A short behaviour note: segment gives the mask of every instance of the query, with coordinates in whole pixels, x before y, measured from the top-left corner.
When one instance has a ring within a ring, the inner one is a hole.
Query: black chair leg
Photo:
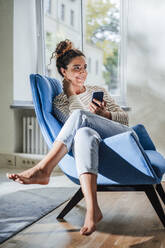
[[[62,219],[73,207],[77,205],[77,204],[84,196],[82,192],[81,187],[80,188],[71,199],[65,207],[57,217],[57,219]]]
[[[164,204],[165,204],[165,193],[161,184],[157,184],[156,186],[156,190],[158,193],[160,197]]]
[[[145,192],[152,205],[160,219],[164,227],[165,227],[165,216],[164,211],[162,207],[158,197],[154,188],[153,185],[149,185],[151,186],[147,186],[147,189],[145,189]]]

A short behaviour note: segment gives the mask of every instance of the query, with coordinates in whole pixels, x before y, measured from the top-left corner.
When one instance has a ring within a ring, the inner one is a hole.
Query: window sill
[[[34,106],[32,101],[14,101],[13,104],[10,105],[10,108],[15,109],[34,109]]]
[[[10,105],[10,108],[15,109],[34,109],[34,106],[32,101],[14,101],[14,103]],[[127,106],[121,106],[122,109],[127,112],[131,111],[131,108]]]

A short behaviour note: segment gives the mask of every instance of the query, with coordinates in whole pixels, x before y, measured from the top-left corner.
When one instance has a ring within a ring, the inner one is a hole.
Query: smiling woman
[[[90,85],[88,84],[84,85],[87,77],[87,67],[86,58],[84,54],[79,50],[74,48],[73,44],[67,38],[65,41],[61,41],[57,46],[55,51],[52,55],[51,59],[55,57],[56,59],[56,65],[58,69],[58,72],[62,75],[63,79],[63,92],[54,99],[54,106],[57,110],[59,120],[64,123],[72,112],[76,109],[81,109],[86,110],[112,120],[120,122],[123,124],[128,125],[128,116],[119,106],[115,104],[114,100],[110,97],[108,92],[102,87],[94,85]],[[102,102],[98,102],[96,99],[94,100],[99,106],[98,108],[95,104],[91,102],[93,91],[104,91],[104,98]]]
[[[53,102],[54,106],[58,111],[59,115],[55,116],[61,121],[65,123],[55,140],[52,148],[43,160],[39,162],[36,166],[19,174],[9,174],[8,178],[20,183],[29,184],[33,183],[40,184],[48,184],[52,170],[67,153],[71,151],[75,159],[77,172],[85,199],[87,209],[84,224],[80,231],[81,235],[88,235],[92,233],[96,230],[96,225],[102,218],[102,213],[98,204],[97,197],[97,179],[99,159],[99,144],[102,139],[121,133],[129,131],[134,132],[133,129],[128,127],[128,116],[114,101],[104,88],[98,86],[84,85],[87,75],[87,66],[85,56],[82,52],[74,47],[71,41],[65,40],[58,44],[55,51],[51,56],[56,58],[56,65],[60,74],[64,77],[63,84],[63,92],[56,96]],[[95,91],[104,91],[104,98],[102,102],[95,99],[92,100],[92,96]]]

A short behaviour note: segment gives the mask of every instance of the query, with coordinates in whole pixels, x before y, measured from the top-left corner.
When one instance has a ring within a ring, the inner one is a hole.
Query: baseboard
[[[0,153],[0,168],[7,168],[11,169],[15,168],[22,169],[28,169],[32,167],[41,161],[45,156],[46,155],[34,154],[16,153]],[[59,166],[58,165],[54,168],[53,172],[63,173]]]

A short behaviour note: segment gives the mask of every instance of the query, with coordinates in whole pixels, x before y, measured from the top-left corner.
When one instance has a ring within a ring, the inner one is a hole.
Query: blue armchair
[[[104,139],[100,144],[99,151],[99,167],[97,181],[97,191],[144,191],[151,203],[164,226],[165,226],[165,215],[157,194],[158,193],[164,205],[165,203],[165,193],[161,184],[162,177],[165,172],[165,159],[156,149],[144,126],[140,124],[133,127],[138,137],[132,132],[127,132]],[[60,83],[58,80],[36,74],[31,74],[30,79],[33,101],[37,118],[44,138],[50,149],[54,141],[61,129],[63,124],[56,119],[56,110],[52,108],[52,102],[55,96],[62,92],[62,88]],[[71,151],[58,163],[61,169],[70,180],[79,185],[80,183],[77,174],[76,165]],[[79,189],[63,210],[56,218],[62,218],[84,197],[80,187]]]

